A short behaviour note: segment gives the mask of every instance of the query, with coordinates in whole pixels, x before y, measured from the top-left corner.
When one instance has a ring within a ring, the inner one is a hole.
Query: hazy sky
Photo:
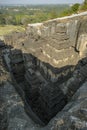
[[[0,4],[46,4],[44,3],[48,4],[46,3],[50,4],[55,3],[53,4],[60,3],[80,3],[84,1],[82,0],[0,0]]]

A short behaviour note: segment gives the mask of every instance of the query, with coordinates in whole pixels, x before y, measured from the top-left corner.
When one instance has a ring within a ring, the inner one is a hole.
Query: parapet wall
[[[87,35],[87,12],[85,12],[83,13],[74,15],[66,17],[60,18],[55,19],[51,20],[41,23],[32,24],[28,24],[27,30],[27,34],[28,34],[30,38],[30,36],[36,38],[34,37],[41,38],[39,37],[46,38],[51,38],[56,40],[59,45],[60,43],[60,41],[67,40],[69,40],[66,42],[70,42],[70,45],[68,46],[74,46],[79,51],[81,51],[80,44],[85,41],[85,40],[87,41],[86,37]],[[59,49],[61,49],[60,47]],[[84,41],[83,40],[84,38]]]
[[[8,36],[5,37],[5,42],[15,47],[16,48],[22,49],[24,53],[30,53],[34,55],[39,59],[56,67],[62,67],[68,65],[75,65],[80,58],[86,56],[87,46],[87,12],[82,13],[66,17],[54,19],[42,23],[30,24],[29,23],[26,29],[26,32],[22,33],[13,33],[10,37]]]

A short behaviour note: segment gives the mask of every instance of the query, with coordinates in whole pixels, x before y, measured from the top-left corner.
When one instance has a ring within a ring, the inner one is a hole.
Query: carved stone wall
[[[59,18],[51,20],[41,23],[32,24],[28,24],[28,25],[25,32],[21,33],[19,33],[15,32],[8,36],[5,36],[5,42],[13,46],[18,49],[18,48],[23,50],[24,53],[30,53],[37,57],[42,61],[43,61],[52,65],[53,66],[58,67],[62,67],[68,65],[75,65],[81,57],[85,56],[86,54],[87,32],[87,12],[82,13],[62,18]]]

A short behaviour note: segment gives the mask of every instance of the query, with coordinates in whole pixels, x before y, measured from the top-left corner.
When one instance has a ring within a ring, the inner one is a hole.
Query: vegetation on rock
[[[29,22],[29,24],[34,23],[39,23],[47,20],[56,18],[61,17],[67,16],[87,10],[87,0],[85,0],[81,5],[77,3],[71,6],[69,5],[34,5],[18,6],[0,6],[0,26],[1,24],[0,29],[0,35],[7,34],[7,33],[11,32],[11,30],[13,31],[18,30],[16,31],[20,30],[19,28],[23,29],[23,25],[25,27]],[[7,30],[5,34],[5,31],[4,30]],[[4,26],[3,28],[2,30],[2,26]],[[8,26],[9,25],[11,26]]]
[[[67,9],[70,6],[68,5],[32,5],[28,6],[5,6],[4,8],[4,6],[0,8],[0,24],[3,25],[27,25],[29,23],[35,23],[40,22],[54,18],[55,18],[59,17],[60,13]]]
[[[1,24],[0,29],[0,35],[5,35],[10,33],[14,31],[19,32],[21,32],[25,30],[24,27],[20,26],[8,25],[6,25],[2,26]]]

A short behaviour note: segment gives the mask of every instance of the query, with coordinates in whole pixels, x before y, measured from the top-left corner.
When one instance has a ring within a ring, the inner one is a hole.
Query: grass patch
[[[25,31],[25,28],[21,26],[8,25],[3,25],[5,26],[0,25],[0,35],[2,35],[2,36],[10,33],[14,31],[18,32],[22,32]]]

